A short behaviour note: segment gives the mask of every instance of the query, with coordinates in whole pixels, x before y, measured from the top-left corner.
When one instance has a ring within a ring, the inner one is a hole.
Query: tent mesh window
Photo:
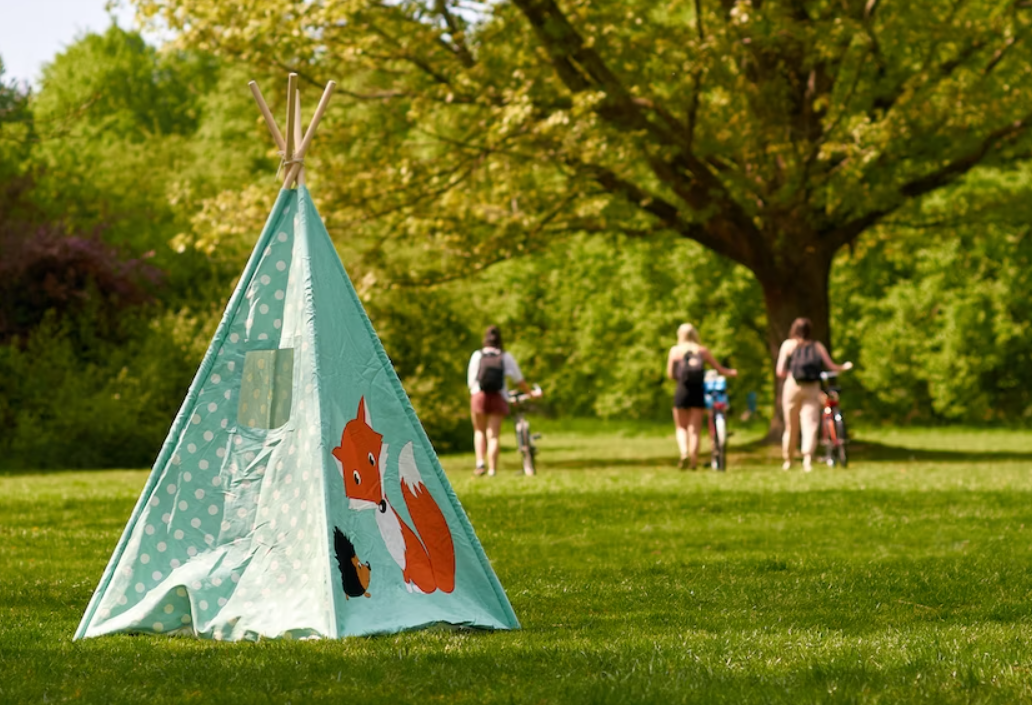
[[[244,427],[254,429],[275,429],[285,424],[290,416],[292,400],[294,349],[248,351],[245,356],[237,421]]]

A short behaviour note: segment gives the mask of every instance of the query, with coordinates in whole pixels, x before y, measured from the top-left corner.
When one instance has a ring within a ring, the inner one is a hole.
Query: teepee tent
[[[285,183],[128,523],[74,637],[81,638],[121,632],[184,633],[215,639],[338,637],[399,631],[439,623],[498,629],[518,628],[518,621],[452,489],[342,265],[304,183],[303,158],[334,87],[330,83],[302,139],[295,75],[289,77],[287,128],[283,137],[254,82],[251,87],[285,161]]]

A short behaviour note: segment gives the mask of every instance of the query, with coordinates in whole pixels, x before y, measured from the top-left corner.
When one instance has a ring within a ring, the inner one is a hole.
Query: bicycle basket
[[[711,376],[703,382],[705,404],[707,409],[712,409],[715,403],[719,403],[728,404],[727,385],[726,377],[721,376]]]

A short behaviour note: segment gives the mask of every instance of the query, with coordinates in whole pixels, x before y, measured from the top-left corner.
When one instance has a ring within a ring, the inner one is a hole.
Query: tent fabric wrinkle
[[[76,639],[120,632],[191,635],[218,640],[273,638],[327,638],[397,632],[441,623],[487,629],[518,629],[519,622],[455,494],[346,273],[306,187],[282,190],[122,535],[75,634]]]

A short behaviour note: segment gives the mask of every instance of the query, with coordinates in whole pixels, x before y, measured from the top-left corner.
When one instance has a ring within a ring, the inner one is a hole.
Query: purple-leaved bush
[[[151,302],[154,289],[162,280],[162,271],[148,262],[153,252],[134,258],[124,258],[120,251],[102,240],[99,231],[86,235],[66,235],[58,225],[25,226],[17,223],[0,221],[0,345],[16,337],[26,337],[51,310],[60,317],[77,314],[87,310],[103,319],[114,320],[122,310]]]

